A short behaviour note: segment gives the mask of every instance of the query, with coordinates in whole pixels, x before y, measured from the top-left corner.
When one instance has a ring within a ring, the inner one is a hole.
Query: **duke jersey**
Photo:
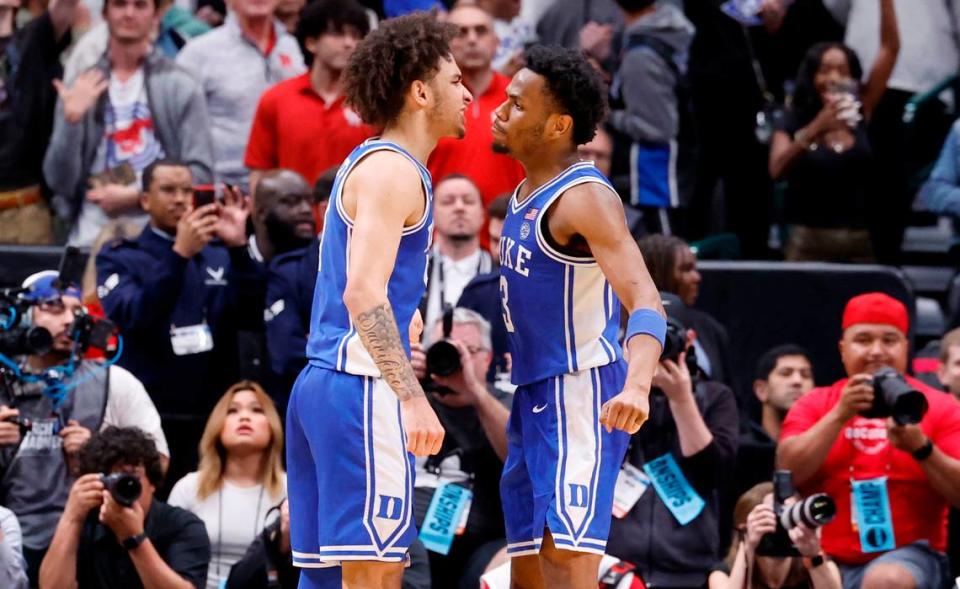
[[[623,357],[618,337],[620,303],[595,259],[591,257],[578,257],[557,251],[544,236],[547,211],[566,190],[583,183],[597,183],[614,190],[592,162],[578,162],[529,195],[522,204],[517,201],[519,186],[511,198],[500,241],[501,301],[512,360],[512,382],[517,385],[524,385],[562,374],[574,373],[614,362]]]
[[[332,201],[326,212],[320,248],[320,260],[312,307],[310,332],[307,343],[307,357],[310,363],[320,367],[356,375],[380,377],[379,370],[362,344],[342,299],[346,284],[353,224],[343,205],[343,188],[349,174],[363,158],[377,151],[393,151],[409,159],[419,170],[426,198],[424,214],[418,223],[403,230],[394,268],[388,283],[387,293],[404,345],[409,356],[409,343],[405,335],[425,289],[427,257],[432,238],[432,188],[430,173],[418,160],[397,144],[375,138],[366,141],[353,150],[338,170],[332,190]]]

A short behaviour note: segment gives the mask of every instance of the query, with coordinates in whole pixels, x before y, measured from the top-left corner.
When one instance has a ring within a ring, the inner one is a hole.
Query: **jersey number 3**
[[[508,332],[513,333],[515,329],[512,321],[508,304],[509,300],[508,289],[508,283],[506,277],[502,276],[500,278],[500,292],[501,296],[503,321]]]

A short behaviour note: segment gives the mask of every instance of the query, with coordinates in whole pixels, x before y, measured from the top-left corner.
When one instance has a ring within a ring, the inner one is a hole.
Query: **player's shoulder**
[[[389,187],[391,192],[408,185],[419,189],[420,177],[420,170],[411,157],[390,146],[376,147],[374,149],[360,156],[362,158],[354,164],[346,181],[355,186],[374,187]]]

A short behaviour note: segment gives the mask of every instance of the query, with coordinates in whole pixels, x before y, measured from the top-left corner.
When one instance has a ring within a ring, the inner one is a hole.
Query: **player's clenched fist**
[[[610,432],[615,429],[624,431],[632,435],[638,431],[649,415],[649,401],[647,393],[637,391],[625,390],[606,402],[601,409],[600,422]]]
[[[407,450],[417,456],[424,456],[436,454],[440,451],[444,436],[444,430],[431,406],[425,396],[415,396],[400,402],[402,421],[407,437]]]

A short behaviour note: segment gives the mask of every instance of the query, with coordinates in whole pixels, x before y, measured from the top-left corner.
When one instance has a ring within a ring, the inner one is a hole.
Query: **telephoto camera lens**
[[[120,504],[126,507],[131,507],[139,498],[142,492],[142,487],[139,478],[135,475],[128,473],[114,473],[112,474],[101,474],[100,479],[115,501]]]
[[[873,376],[874,396],[874,403],[870,410],[862,415],[869,417],[886,417],[891,416],[898,425],[920,424],[927,411],[928,405],[925,395],[910,385],[902,375],[892,368],[886,367],[877,371]]]
[[[780,517],[780,523],[783,528],[789,530],[801,523],[810,528],[816,528],[824,525],[833,520],[836,514],[836,504],[828,494],[818,493],[783,508]]]
[[[426,352],[426,362],[428,374],[433,374],[441,376],[449,376],[458,372],[461,368],[460,355],[459,351],[453,344],[446,340],[439,340],[430,346]]]

